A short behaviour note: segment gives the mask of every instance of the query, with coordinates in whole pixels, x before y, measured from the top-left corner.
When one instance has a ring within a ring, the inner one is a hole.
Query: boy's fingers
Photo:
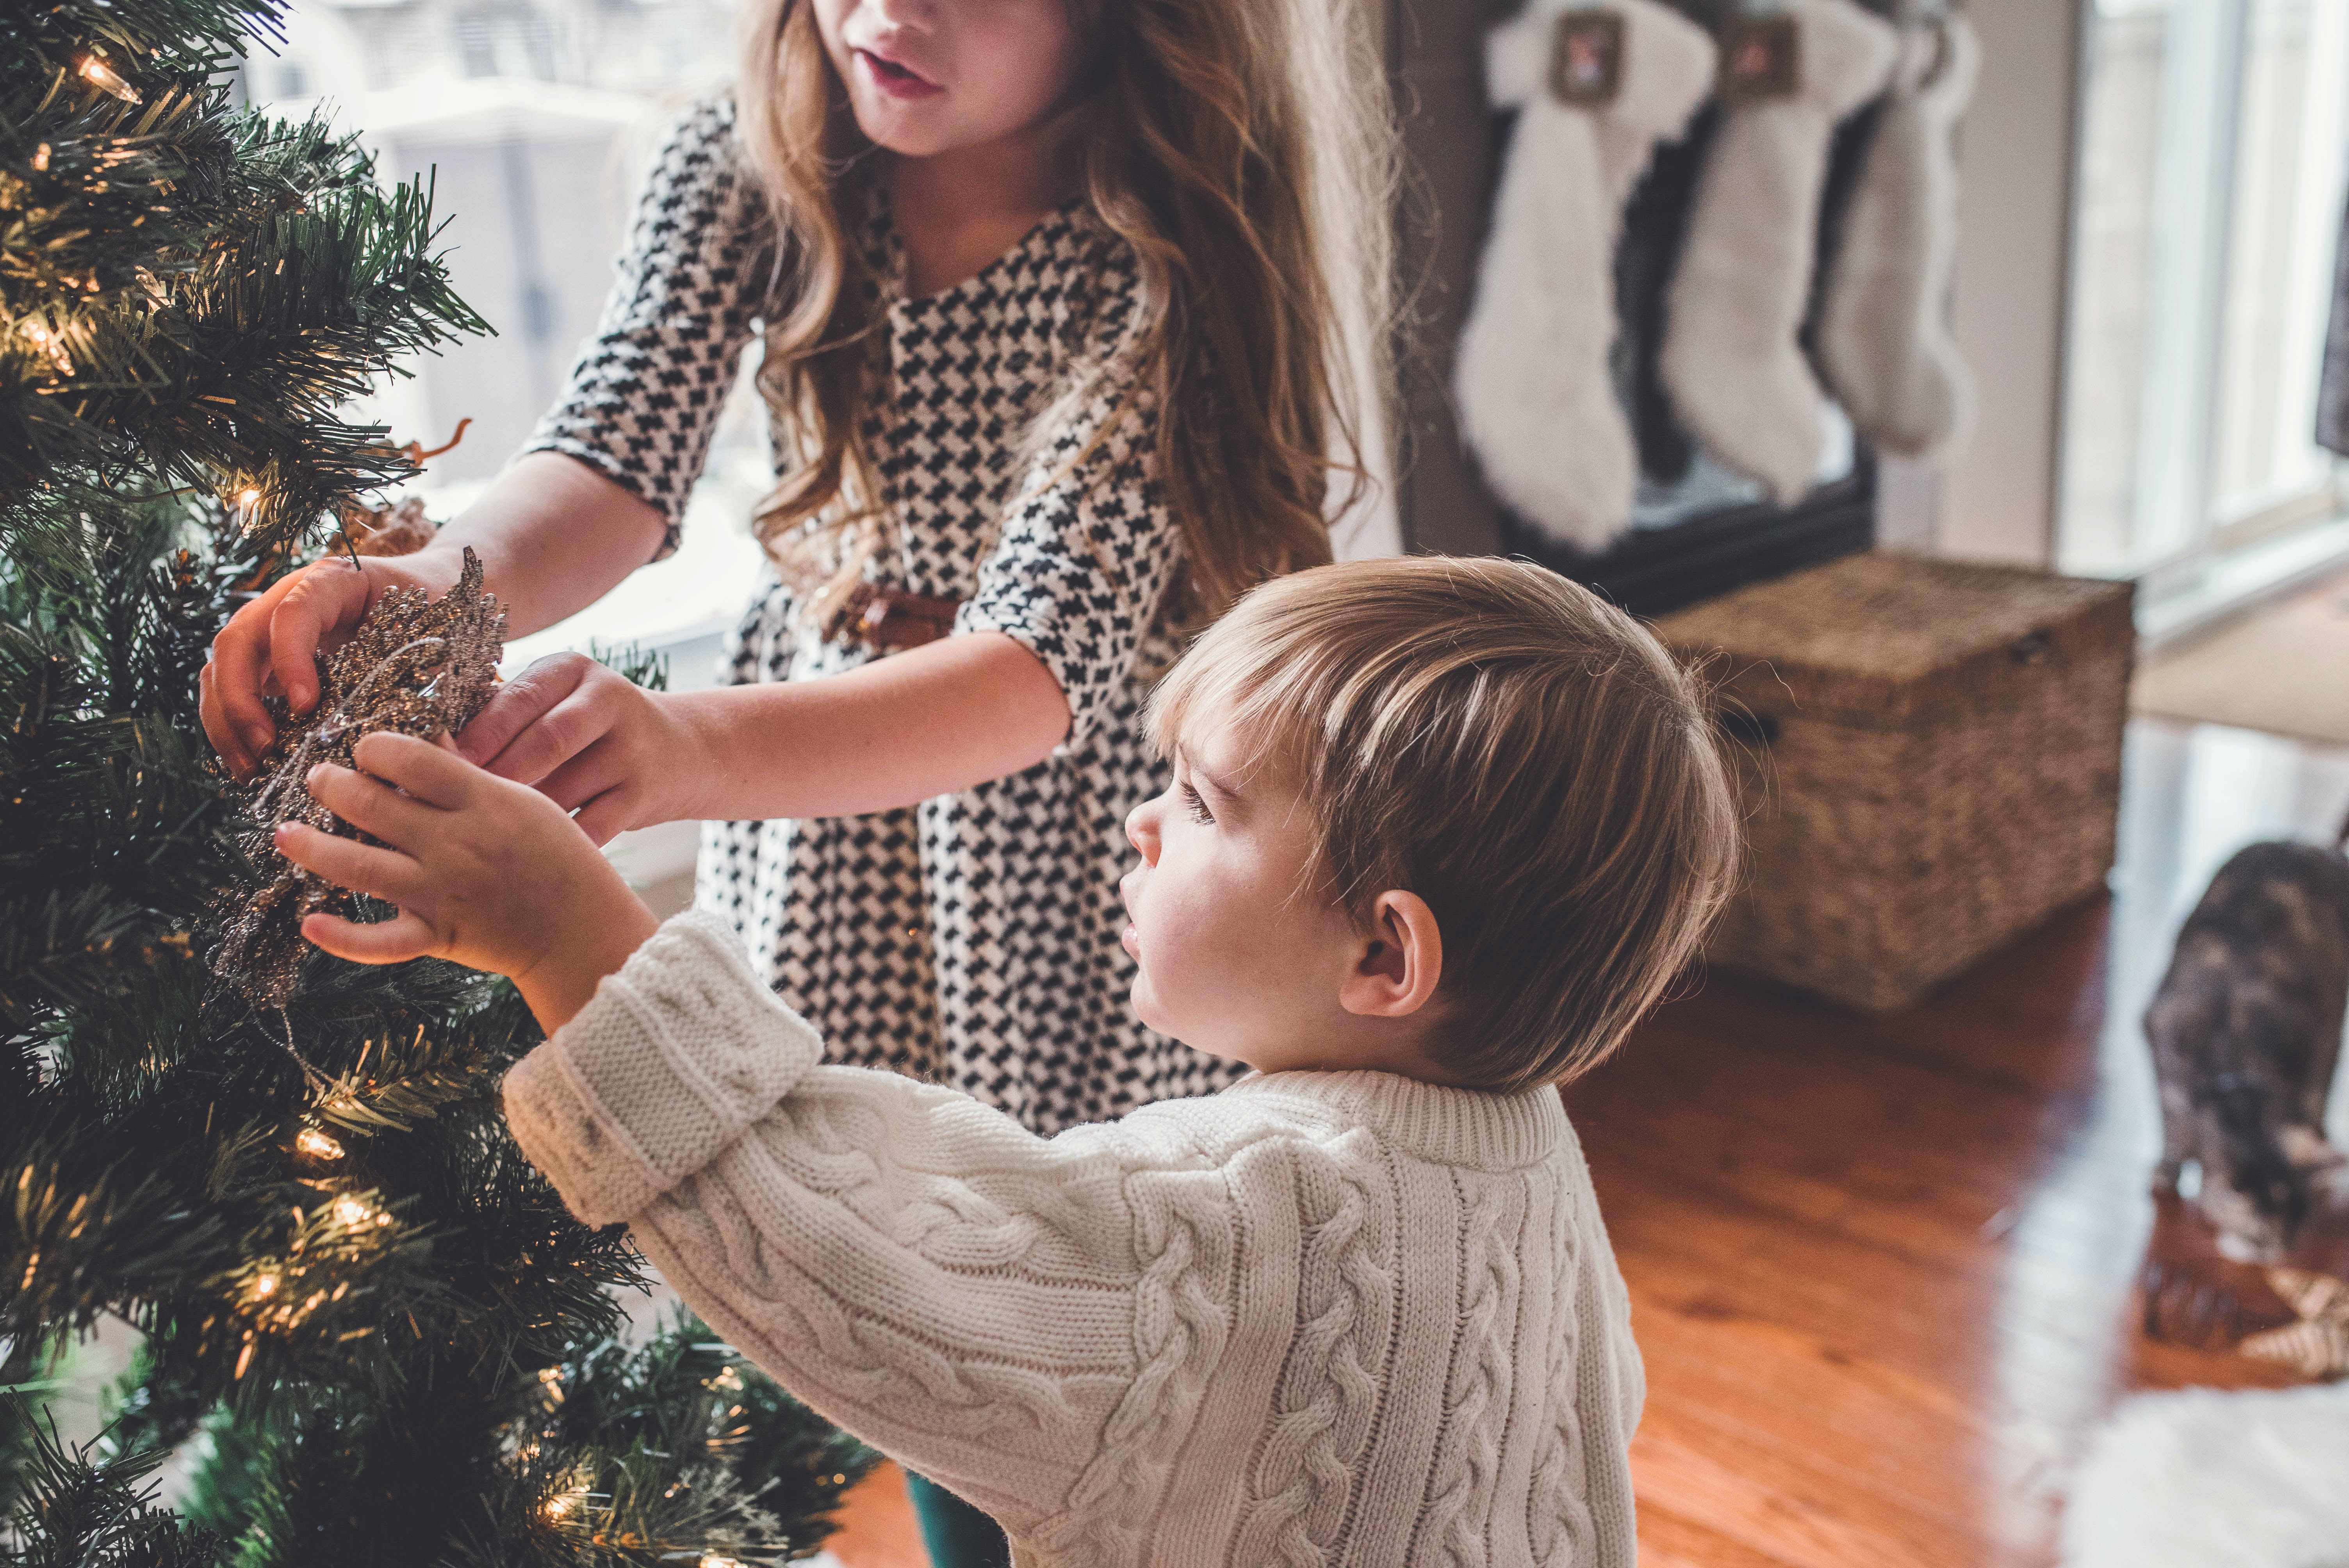
[[[378,778],[333,764],[314,765],[305,781],[312,797],[351,825],[401,850],[414,851],[428,842],[441,813],[425,802],[407,798]]]
[[[418,801],[446,810],[456,810],[471,803],[479,773],[460,756],[436,744],[387,730],[363,738],[354,749],[354,759],[368,773],[398,788]]]
[[[291,821],[278,828],[274,845],[288,860],[336,885],[401,905],[413,902],[421,883],[421,871],[415,861],[394,851],[367,845]]]
[[[440,944],[436,935],[420,918],[403,911],[397,918],[384,923],[361,923],[331,914],[315,913],[305,919],[300,929],[304,937],[326,953],[356,963],[378,965],[397,963],[435,953]]]

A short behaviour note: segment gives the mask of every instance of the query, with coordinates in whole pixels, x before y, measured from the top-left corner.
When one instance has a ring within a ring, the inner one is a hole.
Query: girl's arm
[[[212,659],[201,673],[201,715],[209,738],[235,772],[249,772],[275,731],[261,698],[272,688],[286,695],[296,711],[307,711],[319,692],[315,655],[347,640],[385,588],[420,587],[436,599],[456,583],[467,545],[484,561],[485,576],[508,611],[508,635],[523,635],[574,614],[654,557],[667,533],[663,513],[610,479],[568,457],[539,450],[516,460],[466,514],[442,530],[429,548],[403,557],[331,558],[287,575],[233,617],[215,638]]]
[[[859,814],[905,805],[1017,772],[1042,759],[1068,734],[1071,710],[1053,675],[1030,649],[1007,634],[988,633],[951,636],[823,680],[745,686],[670,696],[648,694],[583,655],[542,659],[509,684],[459,740],[461,754],[503,778],[533,784],[568,811],[597,844],[626,829],[674,820],[738,820]]]
[[[768,684],[669,696],[644,693],[577,655],[543,662],[503,688],[459,741],[464,756],[502,777],[539,786],[600,843],[620,830],[680,818],[735,820],[863,814],[965,789],[1032,766],[1061,743],[1086,739],[1126,691],[1138,641],[1148,628],[1179,551],[1155,475],[1154,427],[1148,404],[1124,410],[1106,385],[1035,461],[949,637],[820,681]]]
[[[593,603],[628,573],[671,549],[770,273],[760,249],[756,205],[735,154],[730,98],[697,103],[672,128],[647,179],[596,336],[585,345],[564,395],[542,420],[523,456],[426,551],[399,559],[330,560],[285,577],[222,629],[202,678],[202,717],[212,742],[236,772],[248,771],[274,733],[261,696],[274,687],[303,712],[316,699],[316,655],[346,640],[386,586],[420,587],[436,598],[456,582],[466,544],[483,559],[488,585],[508,605],[510,635],[539,630]]]

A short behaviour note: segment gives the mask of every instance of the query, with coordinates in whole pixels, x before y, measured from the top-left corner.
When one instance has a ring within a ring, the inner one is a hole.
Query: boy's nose
[[[1154,812],[1158,800],[1154,798],[1136,806],[1128,813],[1124,826],[1129,841],[1142,856],[1145,864],[1154,866],[1158,852],[1159,837]]]

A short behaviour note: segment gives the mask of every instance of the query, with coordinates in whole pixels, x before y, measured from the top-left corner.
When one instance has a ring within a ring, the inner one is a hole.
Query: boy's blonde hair
[[[1089,93],[1068,110],[1068,145],[1098,243],[1123,242],[1137,258],[1148,312],[1137,333],[1037,408],[1021,447],[1033,459],[1108,374],[1121,386],[1113,424],[1155,406],[1157,473],[1185,543],[1179,603],[1205,620],[1259,580],[1331,559],[1325,509],[1361,498],[1369,481],[1361,456],[1384,428],[1393,188],[1399,160],[1377,23],[1370,0],[1064,0],[1088,54]],[[779,455],[781,477],[753,525],[783,574],[819,609],[850,586],[880,542],[885,497],[863,438],[867,406],[875,396],[879,291],[852,235],[864,190],[878,170],[819,36],[812,0],[750,0],[737,133],[780,237],[781,296],[771,304],[760,388],[798,449]],[[1351,474],[1347,491],[1333,496],[1332,473]]]
[[[1432,907],[1443,939],[1441,1065],[1466,1084],[1508,1090],[1573,1078],[1605,1058],[1691,960],[1732,882],[1738,837],[1736,811],[1702,690],[1644,628],[1582,587],[1539,567],[1498,560],[1415,557],[1320,567],[1260,586],[1205,634],[1154,693],[1147,719],[1154,742],[1170,754],[1185,726],[1211,714],[1238,725],[1298,789],[1315,820],[1315,866],[1330,898],[1361,920],[1381,891],[1409,890]]]

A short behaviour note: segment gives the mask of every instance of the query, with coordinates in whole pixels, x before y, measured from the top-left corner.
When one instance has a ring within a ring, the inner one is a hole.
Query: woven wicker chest
[[[1899,1008],[2064,905],[2099,889],[2113,862],[2125,707],[2135,643],[2129,586],[1996,567],[1870,552],[1757,585],[1664,618],[1655,628],[1683,658],[1713,657],[1749,822],[1745,882],[1707,954],[1713,967],[1794,985],[1862,1009]]]

